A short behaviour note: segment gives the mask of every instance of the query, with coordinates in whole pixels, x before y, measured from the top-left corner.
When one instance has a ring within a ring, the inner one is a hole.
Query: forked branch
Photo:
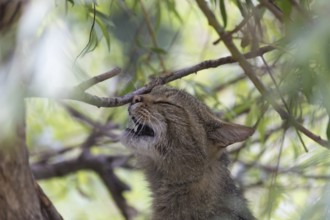
[[[228,56],[217,59],[210,60],[206,60],[198,64],[171,72],[165,75],[156,78],[146,85],[132,92],[120,97],[99,97],[85,92],[86,89],[98,83],[110,78],[119,73],[117,68],[105,74],[93,78],[82,83],[69,92],[64,96],[62,98],[75,100],[84,102],[99,107],[115,107],[123,105],[129,103],[134,96],[137,95],[149,92],[151,89],[157,85],[165,84],[170,82],[197,72],[203,70],[211,68],[215,68],[226,64],[230,64],[238,61],[232,56]],[[262,47],[255,51],[247,53],[243,55],[246,59],[254,58],[262,55],[275,49],[273,46],[266,46]]]
[[[294,127],[305,135],[319,144],[327,148],[330,148],[330,143],[327,141],[322,139],[320,136],[316,135],[297,122],[292,116],[292,115],[280,106],[271,96],[267,95],[268,91],[264,85],[256,76],[251,65],[247,60],[245,56],[241,53],[235,45],[230,35],[226,32],[222,26],[218,21],[215,15],[208,5],[205,0],[196,0],[199,7],[204,14],[207,19],[210,26],[212,26],[222,40],[225,45],[230,52],[244,71],[247,76],[258,90],[267,100],[272,106],[276,110],[283,120],[289,121]],[[267,2],[266,0],[262,2]]]

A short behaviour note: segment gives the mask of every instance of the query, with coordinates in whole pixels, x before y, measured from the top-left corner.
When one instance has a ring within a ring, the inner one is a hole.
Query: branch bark
[[[89,153],[82,153],[81,156],[74,159],[64,161],[51,164],[47,163],[36,163],[31,165],[32,171],[36,179],[40,180],[43,179],[47,179],[55,177],[61,177],[82,170],[90,170],[96,172],[99,176],[107,188],[109,192],[115,203],[126,220],[132,219],[138,212],[132,207],[128,205],[123,195],[124,192],[131,189],[117,177],[113,171],[114,167],[120,167],[127,163],[129,156],[109,156],[101,155],[95,156]]]
[[[29,165],[27,148],[26,144],[25,121],[25,107],[23,97],[13,97],[13,99],[19,99],[18,104],[14,107],[17,107],[17,111],[12,113],[12,117],[5,123],[9,128],[5,128],[6,132],[0,135],[0,208],[0,219],[9,220],[25,219],[28,220],[61,220],[62,218],[48,199],[44,193],[40,194],[41,189],[36,187]],[[47,204],[43,203],[47,200]]]
[[[0,119],[1,128],[0,139],[0,220],[61,220],[62,218],[45,194],[42,191],[40,187],[36,184],[29,166],[28,151],[26,144],[25,107],[24,93],[26,89],[22,82],[23,74],[16,72],[6,71],[12,68],[13,51],[15,50],[16,28],[15,22],[19,19],[23,11],[24,7],[28,4],[29,0],[20,0],[12,1],[0,0],[0,30],[1,34],[11,36],[10,40],[5,42],[13,45],[4,47],[6,51],[1,51],[0,60],[4,71],[0,72],[7,75],[1,78],[1,84],[7,86],[1,86],[0,91],[1,94],[0,107],[2,111]]]
[[[32,172],[37,180],[50,179],[48,178],[61,177],[82,170],[97,170],[100,165],[108,169],[113,169],[122,165],[127,162],[128,157],[124,156],[109,156],[101,155],[97,156],[89,155],[85,157],[85,156],[51,164],[47,163],[35,163],[31,165]]]
[[[195,65],[171,72],[160,77],[156,78],[146,85],[132,92],[120,97],[101,97],[95,96],[85,92],[79,88],[79,86],[70,91],[63,93],[67,95],[65,95],[60,98],[75,100],[83,102],[99,107],[115,107],[119,106],[124,105],[130,102],[135,95],[139,95],[145,93],[150,92],[152,88],[158,85],[165,84],[170,82],[197,72],[205,69],[214,68],[218,67],[222,65],[229,64],[237,62],[236,58],[232,56],[229,56],[221,58],[212,60],[207,60]],[[262,55],[275,49],[273,46],[265,46],[255,51],[247,53],[243,55],[246,59],[254,58]]]
[[[330,148],[330,143],[317,135],[314,134],[296,121],[294,118],[279,105],[276,102],[272,97],[268,95],[269,93],[263,83],[258,79],[254,73],[253,67],[252,67],[243,54],[242,55],[235,45],[232,39],[230,34],[226,33],[224,29],[218,21],[216,17],[212,11],[207,4],[205,0],[196,0],[199,7],[204,14],[207,19],[210,26],[212,26],[222,40],[225,45],[232,55],[233,57],[238,63],[255,86],[260,93],[264,96],[277,112],[283,120],[287,120],[297,129],[305,135],[319,144],[324,147]],[[263,2],[268,2],[267,0]]]
[[[117,75],[121,72],[121,69],[117,67],[107,72],[94,77],[83,82],[78,85],[75,89],[79,90],[80,91],[84,91],[93,86],[96,84],[97,84],[113,77]]]

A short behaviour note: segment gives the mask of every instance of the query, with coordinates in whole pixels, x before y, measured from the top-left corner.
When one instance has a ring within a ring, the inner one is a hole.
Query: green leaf
[[[101,30],[104,37],[105,38],[108,49],[109,52],[110,50],[110,48],[111,44],[109,32],[108,33],[107,27],[104,23],[97,18],[96,17],[96,21]]]
[[[158,54],[167,54],[167,51],[161,48],[157,47],[151,47],[150,50]]]
[[[269,187],[268,197],[263,198],[266,199],[263,203],[265,204],[262,208],[262,214],[264,217],[272,215],[273,211],[277,209],[281,203],[285,194],[284,193],[284,188],[279,185],[275,184]]]
[[[279,8],[283,11],[284,17],[286,21],[289,21],[289,19],[292,9],[292,5],[290,1],[278,1],[275,3],[277,3]]]
[[[330,121],[329,119],[327,126],[326,132],[327,138],[327,140],[330,140]]]
[[[176,9],[176,6],[174,1],[173,0],[171,1],[166,1],[166,3],[167,7],[170,12],[174,13],[175,17],[182,23],[183,21],[180,15]]]
[[[68,3],[69,1],[72,5],[73,7],[74,5],[75,4],[73,0],[67,0]]]
[[[95,12],[95,16],[99,18],[104,23],[109,27],[115,27],[115,25],[111,20],[109,15],[107,15],[100,11],[96,9]],[[94,14],[94,10],[91,8],[90,7],[89,12],[92,14]]]
[[[224,28],[226,28],[227,24],[227,13],[225,3],[224,1],[226,0],[220,0],[220,10],[223,21]]]
[[[161,2],[158,2],[156,6],[156,15],[155,15],[156,17],[155,22],[156,20],[155,24],[156,30],[160,30],[159,29],[161,25],[162,11]]]
[[[241,16],[242,14],[245,18],[246,14],[246,11],[243,6],[240,0],[235,0],[234,3],[238,8],[241,13]]]

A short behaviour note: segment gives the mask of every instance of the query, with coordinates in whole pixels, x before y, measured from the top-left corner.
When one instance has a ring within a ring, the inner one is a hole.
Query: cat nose
[[[143,97],[138,95],[135,95],[132,100],[132,104],[136,103],[141,102],[143,101]]]
[[[131,116],[131,112],[134,104],[138,103],[143,101],[143,97],[138,95],[135,95],[132,100],[130,104],[129,103],[128,111]]]

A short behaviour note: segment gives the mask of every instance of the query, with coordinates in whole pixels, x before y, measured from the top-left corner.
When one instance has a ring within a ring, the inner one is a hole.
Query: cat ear
[[[221,147],[225,147],[229,145],[234,143],[243,141],[245,140],[253,134],[255,130],[254,128],[248,127],[241,125],[224,122],[219,122],[217,126],[213,126],[212,125],[213,129],[208,129],[208,137],[210,141],[216,145]]]

